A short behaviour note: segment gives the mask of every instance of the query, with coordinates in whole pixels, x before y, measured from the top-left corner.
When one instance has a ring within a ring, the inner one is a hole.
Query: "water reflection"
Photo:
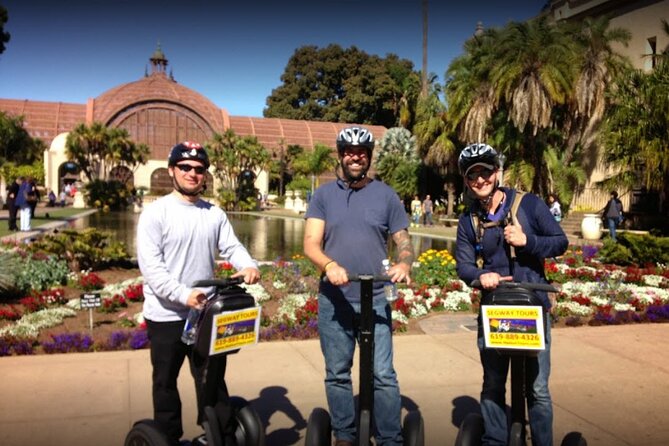
[[[303,252],[303,241],[304,219],[300,218],[259,217],[253,215],[229,213],[228,216],[239,239],[244,244],[255,259],[262,260],[275,260],[279,258],[288,259],[294,254]],[[129,253],[134,256],[136,248],[135,241],[135,232],[139,215],[131,212],[115,212],[105,213],[99,212],[71,222],[70,226],[77,229],[92,227],[112,232],[118,240],[125,243]],[[412,235],[411,239],[416,253],[421,253],[431,248],[439,250],[446,249],[453,253],[454,240],[437,239],[432,237]]]

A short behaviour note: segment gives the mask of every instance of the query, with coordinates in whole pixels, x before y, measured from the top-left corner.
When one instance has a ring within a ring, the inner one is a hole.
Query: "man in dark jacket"
[[[465,178],[466,192],[474,199],[470,209],[459,218],[456,246],[457,275],[469,285],[478,278],[485,294],[498,286],[501,281],[547,283],[544,272],[544,258],[562,255],[568,246],[568,239],[551,214],[546,204],[538,197],[532,194],[523,195],[517,212],[518,224],[511,224],[509,220],[511,207],[517,192],[513,189],[499,187],[500,161],[498,153],[491,147],[485,144],[473,144],[462,150],[459,159],[459,169]],[[508,436],[506,413],[505,388],[509,366],[509,356],[500,354],[497,350],[485,348],[480,314],[479,317],[478,345],[484,373],[481,404],[485,432],[483,438],[483,445],[506,445]],[[532,384],[527,390],[527,401],[533,444],[548,446],[552,445],[552,403],[548,387],[550,368],[550,320],[547,316],[551,305],[546,292],[537,292],[543,303],[546,328],[545,347],[536,357],[528,358],[526,364],[527,382]],[[512,247],[517,257],[512,261],[509,252]]]
[[[8,187],[7,196],[7,204],[9,213],[8,226],[9,231],[18,231],[17,220],[17,213],[19,208],[16,203],[16,198],[17,198],[20,187],[23,182],[23,177],[19,177]]]

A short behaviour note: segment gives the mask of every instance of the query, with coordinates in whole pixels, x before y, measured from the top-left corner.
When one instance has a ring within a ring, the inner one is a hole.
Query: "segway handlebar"
[[[391,277],[387,275],[382,275],[360,274],[353,274],[348,276],[349,282],[359,282],[371,279],[373,282],[387,282],[391,281]],[[322,281],[329,282],[328,276],[323,276]]]
[[[211,279],[201,280],[195,281],[192,285],[192,287],[214,287],[221,288],[240,284],[244,282],[243,277],[234,277],[236,278],[216,279]]]
[[[501,281],[498,283],[498,287],[503,288],[523,288],[529,290],[536,290],[550,292],[558,292],[560,291],[550,284],[541,283],[525,282]],[[476,279],[471,283],[471,287],[480,289],[481,285],[480,280]]]

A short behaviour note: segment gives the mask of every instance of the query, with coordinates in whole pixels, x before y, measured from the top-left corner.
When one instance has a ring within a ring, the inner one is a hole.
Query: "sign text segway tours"
[[[545,334],[542,307],[517,305],[481,305],[485,344],[486,348],[494,348],[528,350],[545,350]]]
[[[261,307],[252,307],[254,308],[240,310],[223,312],[215,316],[212,321],[212,332],[210,348],[210,355],[214,355],[226,352],[257,343],[259,338],[259,332],[261,312]]]

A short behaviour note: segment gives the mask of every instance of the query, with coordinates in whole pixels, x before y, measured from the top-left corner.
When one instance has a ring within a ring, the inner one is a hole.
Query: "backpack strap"
[[[517,212],[523,197],[526,193],[522,191],[516,190],[513,201],[510,208],[509,213],[506,218],[496,222],[489,222],[481,223],[479,215],[475,212],[470,212],[470,218],[475,236],[475,245],[476,263],[478,268],[482,270],[484,263],[482,241],[485,229],[501,225],[506,225],[510,215],[511,223],[517,226],[521,226],[517,217]],[[515,247],[509,245],[509,251],[511,270],[513,270],[513,262],[516,258]]]

